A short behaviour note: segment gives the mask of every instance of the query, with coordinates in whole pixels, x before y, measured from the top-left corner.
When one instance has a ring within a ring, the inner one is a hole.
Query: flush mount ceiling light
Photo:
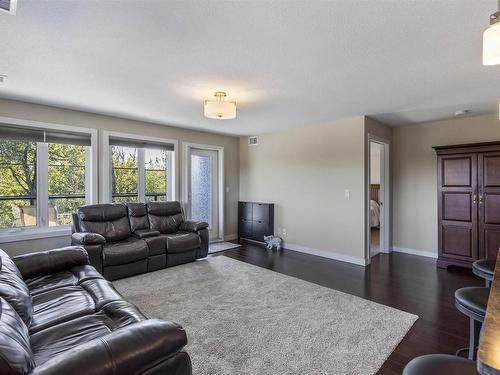
[[[490,25],[488,29],[484,31],[483,36],[483,65],[496,65],[500,64],[500,0],[499,1],[499,10],[495,13],[490,16]]]
[[[227,96],[225,92],[215,92],[214,97],[215,95],[216,100],[208,101],[210,100],[204,101],[204,116],[213,119],[234,119],[236,116],[236,102],[231,102],[225,101],[225,97]]]

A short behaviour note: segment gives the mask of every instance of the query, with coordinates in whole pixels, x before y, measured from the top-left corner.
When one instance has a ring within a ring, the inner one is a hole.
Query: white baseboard
[[[336,260],[358,265],[365,266],[368,264],[365,258],[361,258],[349,256],[328,251],[311,248],[300,245],[290,243],[286,242],[287,243],[283,243],[283,249],[288,250],[305,253],[322,257]]]
[[[407,248],[397,247],[392,247],[392,251],[402,253],[432,258],[436,259],[438,258],[438,254],[434,252],[419,250]]]
[[[225,241],[229,241],[236,240],[238,236],[236,235],[238,234],[227,234],[229,235],[225,235],[224,238]]]

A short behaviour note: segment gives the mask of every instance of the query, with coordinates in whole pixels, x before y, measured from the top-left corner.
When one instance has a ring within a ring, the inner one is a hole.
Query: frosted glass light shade
[[[483,36],[483,65],[496,65],[500,64],[500,22],[495,22],[497,23],[492,24],[489,28],[484,31]]]
[[[236,116],[236,102],[216,101],[205,101],[204,106],[204,116],[209,118],[216,119],[234,119]]]

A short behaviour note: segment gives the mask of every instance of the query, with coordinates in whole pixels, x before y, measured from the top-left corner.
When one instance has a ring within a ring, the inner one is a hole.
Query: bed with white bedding
[[[380,205],[374,200],[370,200],[370,227],[379,227],[380,225]]]

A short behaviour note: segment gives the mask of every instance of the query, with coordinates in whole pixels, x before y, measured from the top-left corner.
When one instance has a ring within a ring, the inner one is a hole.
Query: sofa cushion
[[[89,279],[103,279],[102,275],[98,273],[96,269],[89,265],[85,265],[81,266],[73,267],[68,270],[32,278],[25,280],[32,296],[47,291],[66,286],[76,286]]]
[[[189,232],[178,232],[178,233],[166,235],[167,241],[166,248],[168,253],[178,253],[197,248],[200,246],[200,238],[197,234]]]
[[[136,232],[138,230],[145,229],[149,229],[149,225],[146,207],[145,203],[127,203],[126,205],[128,210],[128,214],[130,225],[132,232]]]
[[[119,265],[129,263],[147,258],[148,254],[148,248],[146,242],[140,239],[132,238],[132,237],[123,241],[105,244],[103,247],[103,262],[104,266]]]
[[[89,205],[80,207],[77,209],[77,213],[79,220],[79,227],[82,232],[88,232],[97,233],[103,236],[108,241],[119,241],[127,238],[131,236],[130,227],[127,212],[127,207],[123,204],[99,204],[97,205]]]
[[[0,374],[26,374],[31,372],[35,366],[34,356],[31,347],[30,338],[27,327],[14,309],[9,305],[5,299],[0,298],[0,336],[2,341],[0,347]]]
[[[183,220],[183,216],[182,209],[179,202],[174,201],[172,202],[151,202],[147,203],[148,218],[149,220],[151,229],[156,230],[164,234],[174,233],[178,231],[180,225]]]
[[[104,336],[115,330],[140,321],[146,320],[145,316],[134,306],[125,301],[121,300],[108,303],[101,309],[94,313],[47,328],[32,335],[31,339],[35,362],[40,365],[57,355],[71,349],[76,346],[97,338]]]
[[[54,325],[85,315],[94,313],[95,309],[95,305],[93,297],[80,286],[66,286],[35,295],[33,299],[34,314],[32,323],[30,327],[30,334]]]
[[[42,275],[51,274],[77,266],[89,264],[89,260],[88,255],[84,248],[79,246],[70,246],[62,248],[37,252],[17,256],[12,259],[18,268],[21,274],[24,279],[30,278]]]
[[[143,240],[147,243],[149,252],[149,256],[152,256],[166,254],[167,235],[156,235],[158,236],[144,238]]]
[[[4,251],[0,250],[0,297],[4,298],[15,310],[19,315],[27,326],[29,327],[31,323],[33,312],[33,308],[32,299],[28,287],[24,281],[17,267],[12,260]]]

